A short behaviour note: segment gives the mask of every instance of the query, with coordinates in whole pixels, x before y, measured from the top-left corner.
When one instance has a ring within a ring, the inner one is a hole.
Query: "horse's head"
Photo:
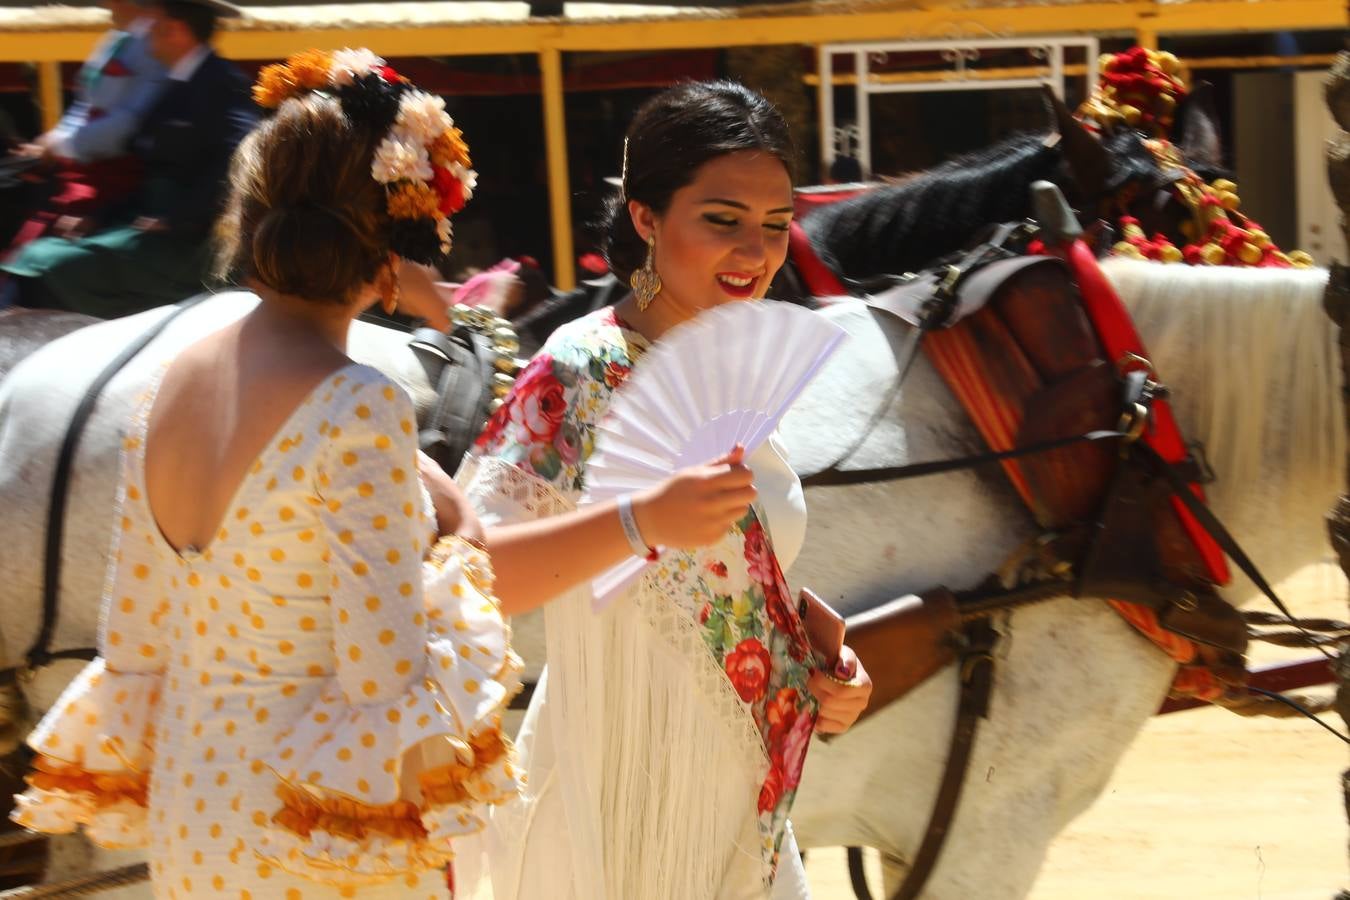
[[[1113,223],[1132,217],[1146,236],[1160,234],[1179,247],[1196,239],[1190,224],[1195,217],[1177,186],[1193,172],[1207,183],[1226,176],[1210,86],[1202,83],[1178,104],[1172,128],[1172,153],[1160,153],[1158,144],[1130,125],[1108,123],[1094,129],[1075,117],[1058,97],[1046,90],[1068,175],[1077,191],[1081,213],[1087,218],[1101,218]]]

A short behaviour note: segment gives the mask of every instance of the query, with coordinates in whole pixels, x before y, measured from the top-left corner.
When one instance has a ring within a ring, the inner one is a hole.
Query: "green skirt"
[[[103,318],[113,318],[180,301],[203,291],[210,262],[209,240],[199,235],[183,235],[170,232],[146,232],[124,225],[73,241],[54,237],[41,238],[26,245],[12,260],[0,265],[0,270],[16,277],[35,280],[44,304]]]

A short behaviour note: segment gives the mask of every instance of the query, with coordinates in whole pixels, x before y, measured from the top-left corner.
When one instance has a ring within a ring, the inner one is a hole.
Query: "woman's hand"
[[[808,682],[808,688],[819,702],[819,713],[815,731],[825,734],[837,734],[848,730],[865,710],[872,692],[872,682],[856,656],[849,647],[843,646],[833,674],[835,681],[820,671],[813,672]]]
[[[633,555],[633,548],[625,534],[616,501],[585,505],[574,511],[529,522],[492,527],[487,540],[496,572],[496,594],[506,615],[517,615],[539,606]],[[660,484],[630,498],[641,540],[655,546],[690,548],[711,544],[721,539],[735,522],[743,516],[756,495],[750,470],[742,464],[743,448],[737,448],[714,463],[683,469]]]
[[[454,300],[437,289],[438,272],[431,268],[400,259],[397,275],[400,288],[399,309],[406,315],[423,319],[427,326],[443,332],[448,332],[452,326],[449,312]]]
[[[481,542],[484,538],[484,530],[476,512],[461,489],[445,471],[432,459],[419,451],[417,457],[419,476],[431,497],[436,514],[438,535],[443,536],[453,534],[469,540]]]
[[[738,446],[725,456],[709,464],[683,469],[656,487],[635,495],[633,499],[634,514],[643,539],[653,546],[689,548],[709,545],[722,538],[733,524],[743,517],[756,496],[752,472],[743,464],[744,450]]]

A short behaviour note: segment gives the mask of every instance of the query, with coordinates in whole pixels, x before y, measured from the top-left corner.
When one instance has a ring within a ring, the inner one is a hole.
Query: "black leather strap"
[[[965,625],[966,646],[960,658],[960,695],[957,718],[943,776],[925,834],[904,881],[892,900],[914,900],[919,896],[935,868],[955,817],[965,782],[980,720],[988,716],[995,666],[994,649],[1000,635],[987,620],[979,620]]]
[[[1287,619],[1296,628],[1306,636],[1312,637],[1279,597],[1251,559],[1206,504],[1198,499],[1182,473],[1164,459],[1152,448],[1141,442],[1132,445],[1132,453],[1167,481],[1173,493],[1217,544],[1226,556],[1235,564]],[[1318,651],[1332,659],[1332,654],[1318,645]]]
[[[947,256],[944,261],[921,273],[898,276],[887,275],[867,282],[844,279],[853,295],[862,297],[869,308],[914,327],[902,352],[897,358],[898,373],[885,398],[855,441],[829,465],[818,471],[809,473],[805,484],[846,484],[859,482],[849,480],[829,481],[830,475],[839,473],[842,466],[854,457],[874,431],[899,394],[917,357],[924,335],[931,330],[950,326],[985,304],[1002,283],[1026,266],[1048,261],[1043,257],[1017,257],[1006,245],[1025,240],[1032,232],[1032,225],[1025,223],[1001,223],[992,227],[988,239],[968,250]],[[998,262],[1011,263],[1011,268],[1002,269],[997,277],[981,281],[975,290],[966,292],[965,285],[987,267]]]
[[[87,423],[106,385],[132,359],[152,341],[177,317],[211,295],[202,294],[183,302],[126,346],[96,377],[87,388],[68,424],[56,463],[47,520],[44,551],[42,620],[38,636],[25,655],[25,664],[28,669],[36,669],[62,659],[92,659],[97,653],[96,648],[79,648],[56,652],[50,651],[50,644],[58,621],[62,552],[72,466]],[[0,682],[12,681],[17,669],[0,670]]]
[[[887,482],[974,468],[987,464],[1046,452],[1080,443],[1122,439],[1127,436],[1125,432],[1114,430],[1099,430],[1078,435],[1040,442],[1004,451],[995,451],[944,460],[930,461],[899,466],[844,471],[828,469],[802,479],[803,487],[849,485]]]
[[[846,849],[846,855],[851,886],[855,896],[856,900],[874,900],[867,883],[862,848],[855,846],[851,846]],[[805,860],[805,852],[802,856]]]

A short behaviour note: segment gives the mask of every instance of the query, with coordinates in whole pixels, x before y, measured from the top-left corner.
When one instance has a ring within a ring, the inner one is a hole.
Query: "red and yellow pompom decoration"
[[[1171,127],[1177,106],[1189,93],[1182,65],[1175,55],[1135,46],[1124,53],[1103,55],[1099,61],[1099,83],[1093,94],[1079,109],[1079,115],[1090,126],[1102,130],[1109,130],[1122,124],[1155,135],[1165,135]]]
[[[367,49],[347,49],[331,53],[312,49],[295,55],[283,63],[263,67],[253,90],[254,99],[261,107],[275,109],[287,100],[316,90],[333,94],[353,121],[361,121],[386,134],[374,151],[371,174],[386,190],[389,216],[393,220],[391,248],[404,259],[433,264],[450,251],[451,228],[449,217],[460,211],[471,198],[477,179],[464,138],[446,111],[444,99],[415,88],[381,58]]]
[[[1101,57],[1099,83],[1091,97],[1080,106],[1077,115],[1088,129],[1104,134],[1126,126],[1144,134],[1144,144],[1161,169],[1181,173],[1171,187],[1192,217],[1179,226],[1188,243],[1179,248],[1164,234],[1146,235],[1137,219],[1123,215],[1119,220],[1121,239],[1112,248],[1117,255],[1160,262],[1253,267],[1302,268],[1313,266],[1313,260],[1305,251],[1282,252],[1256,222],[1241,213],[1236,183],[1224,178],[1208,183],[1188,166],[1170,137],[1178,105],[1189,93],[1182,66],[1174,54],[1136,47],[1125,52]]]
[[[1120,217],[1121,240],[1113,246],[1116,255],[1167,263],[1185,262],[1190,265],[1215,265],[1269,268],[1308,268],[1314,264],[1310,255],[1300,250],[1285,253],[1276,246],[1259,224],[1239,212],[1240,202],[1235,183],[1227,179],[1217,179],[1209,184],[1183,164],[1175,147],[1162,139],[1144,142],[1161,164],[1183,173],[1172,187],[1193,216],[1179,227],[1189,242],[1179,249],[1163,233],[1147,237],[1137,219],[1127,216]]]

